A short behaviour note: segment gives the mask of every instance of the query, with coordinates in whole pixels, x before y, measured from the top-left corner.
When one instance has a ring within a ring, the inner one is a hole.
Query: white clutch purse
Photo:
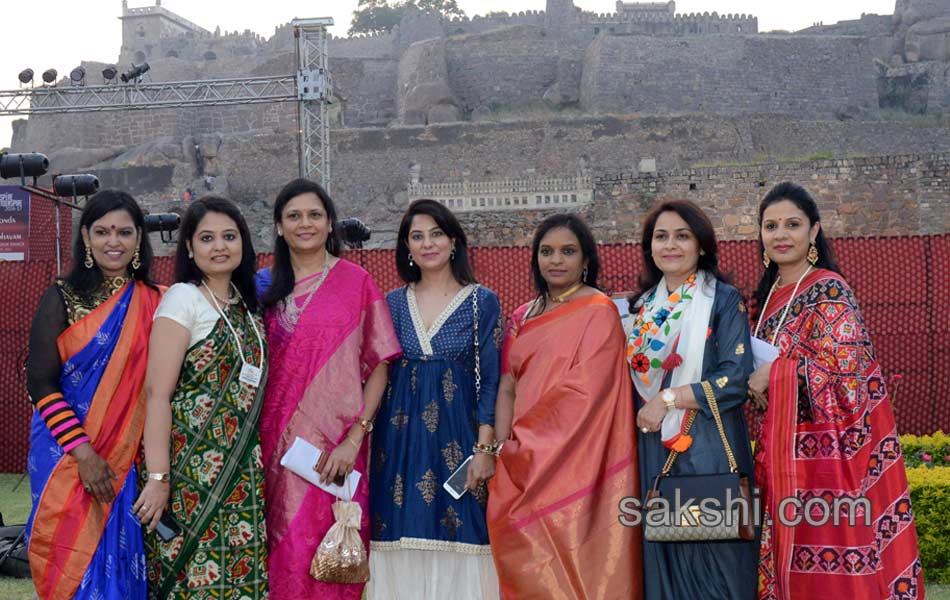
[[[362,474],[355,470],[351,472],[343,485],[325,484],[321,483],[319,475],[314,469],[323,451],[298,436],[294,442],[281,459],[280,464],[317,487],[341,499],[349,500],[354,496]]]

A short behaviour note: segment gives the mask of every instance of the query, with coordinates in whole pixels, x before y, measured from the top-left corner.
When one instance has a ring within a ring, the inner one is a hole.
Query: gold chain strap
[[[730,445],[727,439],[724,429],[716,398],[711,384],[707,381],[701,381],[701,385],[713,416],[726,453],[731,472],[735,473],[738,472],[738,466]],[[668,476],[675,461],[679,454],[677,451],[671,451],[661,472],[661,476]],[[697,411],[691,409],[686,418],[684,430],[684,435],[688,433],[695,419]]]
[[[661,476],[668,476],[676,459],[680,453],[678,451],[672,450],[668,456],[661,473]],[[698,411],[694,410],[688,410],[683,429],[683,433],[684,435],[688,434],[695,420]]]

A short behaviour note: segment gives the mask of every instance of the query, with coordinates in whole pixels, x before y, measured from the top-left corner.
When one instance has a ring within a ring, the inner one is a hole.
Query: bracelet
[[[360,445],[355,442],[350,436],[346,436],[346,438],[354,447],[358,452],[360,449]]]
[[[493,444],[482,444],[476,443],[472,449],[474,453],[482,453],[490,455],[495,457],[499,456],[500,452],[500,448],[497,443]]]

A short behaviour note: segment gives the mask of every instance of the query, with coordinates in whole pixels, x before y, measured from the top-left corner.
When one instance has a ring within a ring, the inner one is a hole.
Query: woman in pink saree
[[[258,272],[258,289],[266,309],[265,318],[268,341],[271,349],[269,377],[260,422],[260,430],[265,479],[269,557],[270,593],[271,600],[324,599],[359,599],[364,584],[334,584],[315,581],[308,572],[316,549],[334,521],[331,505],[337,499],[281,466],[280,459],[298,436],[330,454],[320,474],[325,481],[356,470],[363,474],[352,498],[363,508],[360,531],[365,547],[369,547],[367,452],[366,436],[372,429],[372,423],[387,381],[386,362],[401,354],[386,302],[368,273],[359,266],[338,258],[341,243],[336,235],[337,221],[332,201],[320,185],[300,178],[287,184],[277,195],[274,211],[276,230],[274,267]]]

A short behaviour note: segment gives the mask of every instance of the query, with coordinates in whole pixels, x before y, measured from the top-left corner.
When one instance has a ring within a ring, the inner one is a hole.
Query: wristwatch
[[[374,424],[373,421],[364,418],[360,418],[358,422],[362,430],[366,435],[372,432],[374,428]]]
[[[163,473],[148,473],[148,479],[155,480],[160,482],[167,483],[170,481],[170,475],[167,471]]]
[[[674,392],[670,389],[665,389],[661,394],[661,398],[664,403],[670,412],[676,408],[675,404],[676,396]]]

